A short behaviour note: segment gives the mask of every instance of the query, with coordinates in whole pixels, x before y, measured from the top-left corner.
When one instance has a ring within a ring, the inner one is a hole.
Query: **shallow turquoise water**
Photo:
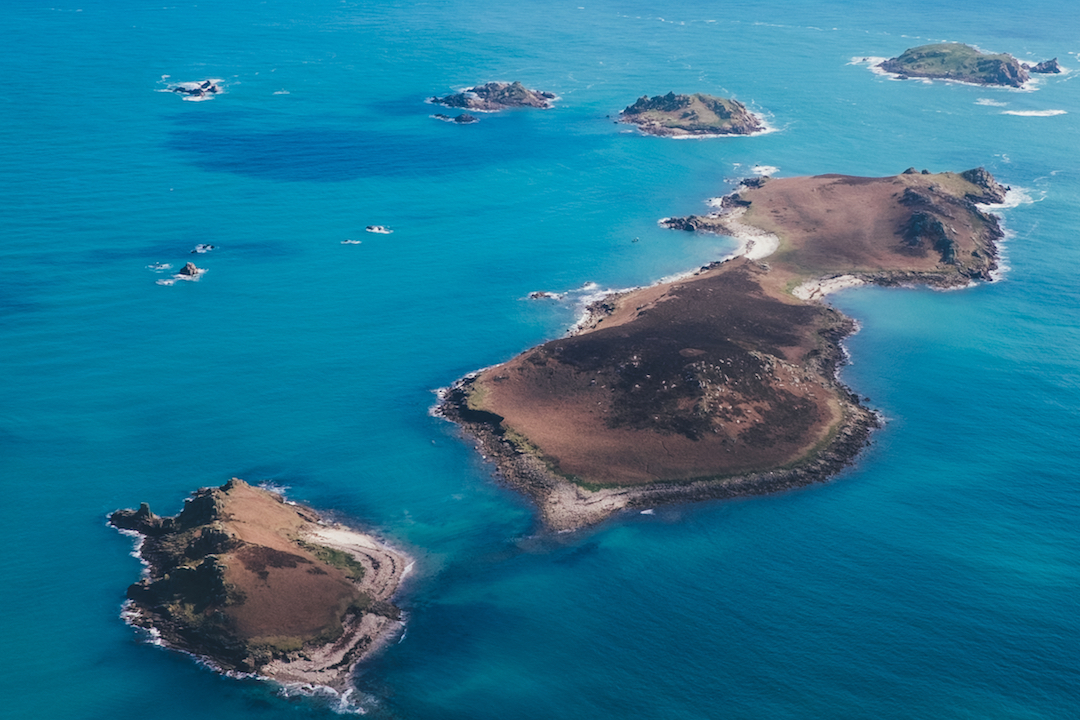
[[[1080,702],[1080,541],[1075,461],[1080,401],[1080,265],[1076,13],[1055,3],[985,4],[978,16],[929,4],[775,2],[763,9],[688,2],[661,11],[647,4],[301,3],[284,0],[254,6],[9,3],[0,66],[9,82],[0,132],[0,263],[0,473],[10,508],[2,532],[4,714],[13,717],[307,717],[333,713],[320,699],[283,697],[261,683],[220,678],[183,656],[147,645],[118,618],[124,590],[140,571],[128,541],[103,525],[106,512],[145,500],[171,514],[191,490],[236,476],[288,486],[290,496],[373,528],[417,555],[406,638],[362,669],[352,701],[375,717],[1070,718]],[[443,422],[428,415],[434,389],[566,330],[578,307],[522,300],[529,291],[641,285],[711,260],[732,247],[727,240],[659,230],[656,218],[693,212],[759,162],[787,175],[832,172],[886,176],[910,167],[957,171],[982,164],[1033,201],[1004,211],[1009,269],[1005,281],[957,292],[863,288],[837,294],[834,303],[861,322],[843,377],[890,420],[858,463],[835,482],[781,496],[659,509],[576,536],[539,537],[529,504],[491,482],[491,469]],[[936,40],[960,40],[1038,60],[1057,55],[1071,74],[1046,80],[1032,93],[886,80],[849,61]],[[639,95],[673,90],[730,93],[763,111],[780,131],[759,137],[677,142],[637,136],[607,119]],[[464,128],[433,121],[423,98],[490,79],[516,79],[562,96],[555,111],[505,113]],[[156,91],[171,81],[223,78],[227,94],[198,104]],[[209,270],[199,282],[163,286],[148,265],[194,260]],[[1066,110],[1050,117],[1004,115],[1002,111]],[[362,233],[371,222],[394,227],[393,236]],[[218,246],[206,256],[188,254],[197,242]]]

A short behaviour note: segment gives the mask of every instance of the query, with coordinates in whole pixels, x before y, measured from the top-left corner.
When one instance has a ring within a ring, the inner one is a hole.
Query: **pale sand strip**
[[[343,635],[331,644],[305,651],[289,661],[278,659],[267,663],[260,671],[261,675],[285,684],[320,685],[339,689],[348,684],[352,669],[357,663],[384,646],[401,632],[404,622],[365,611],[359,618],[345,624]],[[361,590],[369,594],[375,602],[389,601],[396,592],[404,575],[412,568],[411,558],[380,543],[370,536],[339,525],[308,525],[301,533],[304,541],[349,553],[365,567],[364,578],[359,584]]]
[[[411,562],[407,556],[379,543],[374,538],[339,525],[318,525],[307,528],[303,540],[349,553],[365,567],[365,575],[360,588],[371,595],[376,600],[387,600],[391,598]]]
[[[792,290],[792,294],[799,299],[807,301],[820,299],[829,294],[843,289],[863,285],[865,281],[852,275],[841,275],[832,277],[806,281]]]

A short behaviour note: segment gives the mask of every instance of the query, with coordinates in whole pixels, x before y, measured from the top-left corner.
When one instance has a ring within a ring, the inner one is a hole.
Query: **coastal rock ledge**
[[[400,631],[402,612],[392,601],[409,559],[366,535],[324,520],[310,508],[285,501],[280,495],[234,478],[220,487],[199,489],[175,517],[157,517],[144,502],[138,510],[118,510],[108,518],[113,527],[140,535],[139,554],[148,567],[142,579],[128,588],[125,616],[131,624],[148,630],[169,647],[192,653],[223,672],[251,673],[285,683],[298,683],[343,688],[356,664]]]
[[[1007,191],[983,168],[960,173],[909,172],[876,178],[836,175],[746,180],[720,202],[719,212],[661,221],[669,228],[728,235],[742,242],[742,252],[676,280],[609,295],[593,304],[573,334],[533,347],[514,358],[469,375],[441,393],[439,412],[470,436],[508,484],[535,500],[541,520],[549,529],[564,531],[592,525],[622,511],[669,503],[769,493],[828,480],[856,457],[880,421],[836,375],[845,357],[840,342],[857,327],[853,321],[820,300],[831,291],[860,284],[962,287],[993,278],[1002,230],[986,206],[1003,202]]]

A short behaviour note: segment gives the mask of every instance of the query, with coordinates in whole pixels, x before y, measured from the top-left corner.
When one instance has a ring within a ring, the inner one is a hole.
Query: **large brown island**
[[[439,410],[460,426],[496,464],[504,480],[536,501],[544,524],[557,531],[592,525],[622,510],[672,502],[768,493],[828,479],[853,459],[879,421],[836,376],[844,355],[839,342],[854,330],[854,322],[818,299],[831,289],[864,282],[886,285],[911,284],[956,287],[992,278],[1001,232],[997,219],[978,205],[1003,202],[1006,190],[981,168],[958,174],[909,171],[894,177],[870,178],[839,175],[749,180],[723,199],[719,213],[663,220],[669,228],[724,233],[744,240],[749,249],[740,257],[711,264],[682,279],[609,296],[590,308],[589,318],[576,333],[535,347],[510,360],[464,378],[443,393]]]
[[[176,517],[158,517],[145,503],[137,510],[118,510],[109,517],[112,526],[141,535],[139,554],[148,567],[142,579],[129,587],[126,616],[131,623],[149,630],[167,646],[196,654],[221,670],[256,674],[282,682],[344,687],[355,665],[401,629],[401,611],[391,602],[406,568],[406,557],[369,536],[324,520],[310,508],[285,501],[280,495],[234,478],[222,486],[198,490]]]

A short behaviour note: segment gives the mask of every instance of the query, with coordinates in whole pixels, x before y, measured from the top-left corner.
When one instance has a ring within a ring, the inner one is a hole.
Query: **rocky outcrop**
[[[697,93],[690,95],[670,93],[653,97],[643,96],[619,113],[619,122],[634,124],[645,134],[664,136],[709,135],[744,135],[762,131],[765,127],[762,122],[741,103],[736,100]]]
[[[181,83],[170,87],[169,90],[173,92],[191,97],[203,97],[220,93],[222,88],[213,80],[206,80],[198,82]]]
[[[442,121],[458,124],[472,124],[480,121],[479,119],[472,115],[465,113],[456,116],[452,116],[441,113],[435,113],[433,117]]]
[[[1057,74],[1063,72],[1057,58],[1053,58],[1053,59],[1041,62],[1033,66],[1029,65],[1025,66],[1031,71],[1029,72],[1044,74]]]
[[[928,248],[932,248],[939,253],[942,262],[951,264],[955,262],[956,254],[955,242],[949,237],[941,220],[928,212],[915,212],[911,216],[903,231],[902,237],[908,249],[923,252]]]
[[[981,189],[982,193],[968,193],[964,196],[972,202],[987,204],[998,204],[1004,202],[1009,188],[998,183],[988,171],[983,166],[959,173],[961,177]]]
[[[192,262],[187,262],[184,267],[179,270],[178,274],[186,277],[193,278],[205,271],[199,268]]]
[[[443,97],[431,97],[431,102],[449,107],[491,112],[515,107],[550,108],[556,96],[550,92],[528,89],[518,81],[510,83],[504,82],[491,82],[470,88],[460,93]]]

